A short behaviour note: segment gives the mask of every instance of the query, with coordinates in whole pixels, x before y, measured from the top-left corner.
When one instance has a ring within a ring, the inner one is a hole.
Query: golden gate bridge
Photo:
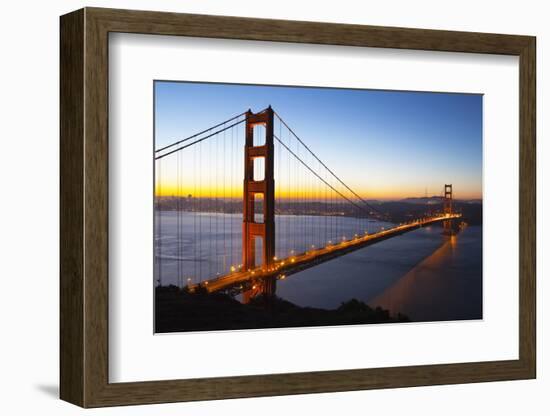
[[[442,209],[400,224],[389,223],[377,207],[360,196],[320,159],[272,108],[255,113],[249,110],[183,139],[155,150],[156,251],[155,264],[158,280],[162,282],[163,262],[168,258],[163,252],[163,211],[170,210],[176,212],[176,219],[169,225],[176,228],[171,258],[178,265],[171,273],[175,274],[179,285],[191,291],[243,293],[243,302],[259,294],[274,295],[277,281],[290,275],[373,244],[425,226],[441,222],[445,233],[450,235],[461,214],[453,210],[452,184],[444,184]],[[181,216],[182,211],[192,215],[192,223]],[[235,225],[235,214],[242,218],[240,226]],[[193,267],[181,265],[190,260]]]

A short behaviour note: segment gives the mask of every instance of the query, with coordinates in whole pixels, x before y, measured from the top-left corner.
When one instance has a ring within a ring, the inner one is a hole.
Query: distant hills
[[[412,197],[401,199],[400,202],[415,204],[428,205],[432,205],[441,204],[444,198],[440,196],[433,196],[429,197]],[[479,199],[454,199],[453,201],[462,203],[467,204],[481,204],[483,200]]]
[[[380,200],[366,200],[376,210],[369,213],[375,218],[380,215],[386,220],[397,223],[409,221],[418,217],[433,215],[434,212],[441,212],[443,208],[443,197],[439,196],[429,197],[410,197],[399,200],[384,201]],[[169,197],[159,197],[156,201],[156,209],[163,211],[206,212],[236,214],[242,212],[242,200],[238,198],[208,198],[178,197],[173,196]],[[346,216],[353,217],[358,215],[357,205],[347,204],[330,203],[314,200],[307,201],[280,200],[276,201],[275,215],[309,215],[314,216],[319,215]],[[463,200],[453,199],[453,210],[463,213],[463,217],[469,224],[482,224],[482,199]],[[256,202],[257,212],[261,212],[262,208],[261,202]]]
[[[393,201],[380,201],[371,203],[376,206],[378,210],[386,214],[389,219],[393,222],[403,222],[426,215],[430,215],[437,211],[441,212],[443,207],[443,197],[437,196],[429,197],[411,197]],[[482,199],[473,199],[467,200],[453,199],[453,210],[462,213],[464,220],[470,224],[482,224]]]

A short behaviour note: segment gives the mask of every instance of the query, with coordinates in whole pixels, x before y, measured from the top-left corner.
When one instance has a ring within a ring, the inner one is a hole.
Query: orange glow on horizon
[[[243,192],[242,186],[237,186],[213,187],[203,186],[199,188],[191,184],[184,184],[165,183],[159,184],[155,187],[155,196],[164,197],[187,197],[189,196],[199,198],[242,198]],[[378,200],[385,201],[400,200],[405,198],[418,197],[424,197],[424,195],[419,195],[418,189],[413,189],[406,187],[399,189],[395,187],[389,187],[384,189],[380,188],[375,190],[363,191],[357,191],[361,198],[367,200]],[[332,191],[332,196],[323,190],[315,190],[307,189],[299,190],[295,189],[291,190],[276,186],[275,199],[320,201],[332,197],[332,200],[344,200],[344,198]],[[479,192],[466,190],[462,191],[454,190],[453,198],[466,200],[473,199],[483,199]],[[340,192],[346,197],[353,200],[358,199],[346,191]],[[431,193],[427,196],[440,196],[437,194]]]

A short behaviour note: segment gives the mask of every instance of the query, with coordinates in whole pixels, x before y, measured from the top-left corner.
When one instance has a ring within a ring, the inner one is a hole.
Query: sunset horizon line
[[[182,193],[178,194],[172,193],[154,193],[154,198],[184,198],[205,199],[243,200],[243,195],[232,195],[210,194],[195,196],[191,193]],[[359,195],[361,199],[368,201],[397,201],[407,199],[431,199],[438,198],[443,199],[443,195],[415,195],[408,194],[400,196],[365,196]],[[281,200],[298,201],[296,200],[305,201],[325,201],[326,199],[321,196],[281,196],[276,194],[274,198]],[[458,194],[453,196],[453,200],[483,200],[482,195],[462,195]],[[346,198],[339,196],[335,196],[331,199],[334,200],[344,201],[347,199],[357,200],[357,197],[352,197]]]

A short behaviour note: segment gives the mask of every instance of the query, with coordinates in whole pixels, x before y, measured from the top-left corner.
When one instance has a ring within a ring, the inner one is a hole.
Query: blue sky
[[[195,83],[155,81],[155,148],[159,148],[225,120],[250,108],[254,113],[270,105],[279,114],[314,152],[347,183],[366,197],[386,199],[424,195],[426,187],[429,194],[439,194],[445,183],[452,183],[456,198],[480,198],[482,189],[482,95],[464,94],[318,88]]]

